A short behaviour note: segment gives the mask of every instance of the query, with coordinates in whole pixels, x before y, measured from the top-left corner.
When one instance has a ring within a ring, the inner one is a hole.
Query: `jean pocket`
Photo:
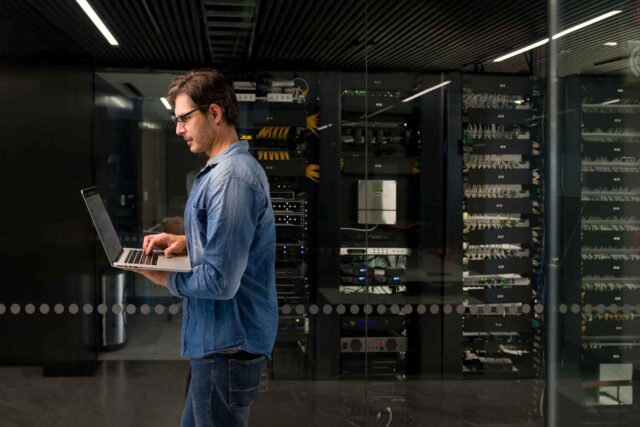
[[[229,369],[229,393],[230,407],[235,408],[247,406],[257,398],[261,377],[267,363],[266,356],[261,356],[255,359],[250,360],[228,359]]]

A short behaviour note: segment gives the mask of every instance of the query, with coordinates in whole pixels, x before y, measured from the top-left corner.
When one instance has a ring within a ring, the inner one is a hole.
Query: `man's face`
[[[184,139],[192,153],[209,153],[213,148],[217,134],[216,128],[210,116],[210,110],[195,109],[198,107],[187,94],[180,94],[176,97],[175,104],[175,115],[182,118],[176,125],[176,134]]]

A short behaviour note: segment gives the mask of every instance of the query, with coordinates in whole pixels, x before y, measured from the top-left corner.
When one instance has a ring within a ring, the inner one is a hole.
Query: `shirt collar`
[[[212,166],[217,164],[223,159],[237,153],[249,152],[248,143],[246,140],[241,140],[232,144],[226,148],[214,158],[208,160],[205,166],[200,172],[203,172]]]

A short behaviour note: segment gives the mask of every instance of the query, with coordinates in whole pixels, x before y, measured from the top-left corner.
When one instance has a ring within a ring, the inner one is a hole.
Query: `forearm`
[[[240,279],[241,275],[233,274],[229,277],[216,267],[208,263],[205,263],[198,266],[190,273],[171,273],[168,278],[167,286],[171,293],[176,296],[223,300],[230,299],[234,297],[240,285]]]

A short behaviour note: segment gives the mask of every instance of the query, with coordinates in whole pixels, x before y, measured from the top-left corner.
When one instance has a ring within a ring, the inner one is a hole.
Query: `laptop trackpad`
[[[187,272],[191,271],[191,267],[188,256],[184,255],[168,257],[159,254],[158,259],[157,267],[171,271],[176,271]]]

